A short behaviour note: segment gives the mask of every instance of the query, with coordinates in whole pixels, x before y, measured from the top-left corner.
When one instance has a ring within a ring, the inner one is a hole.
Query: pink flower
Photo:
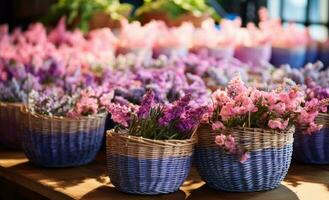
[[[219,121],[216,122],[212,124],[212,129],[215,130],[225,129],[225,127],[223,123]]]
[[[271,119],[270,121],[269,119],[268,126],[273,129],[278,129],[283,130],[287,128],[289,121],[289,119],[288,119],[284,121],[281,120],[283,119],[277,118],[273,120]]]
[[[228,95],[226,91],[218,90],[216,90],[212,95],[212,99],[216,107],[218,106],[222,106],[231,100],[231,99]]]
[[[317,125],[316,123],[312,122],[309,124],[309,126],[306,131],[307,134],[311,134],[316,132],[320,130],[323,126],[324,125]]]
[[[230,153],[234,153],[236,150],[236,146],[234,136],[233,138],[230,134],[229,136],[227,136],[225,141],[225,145],[226,151],[227,149]]]
[[[286,109],[286,105],[284,103],[280,102],[281,103],[274,104],[269,106],[269,109],[272,111],[276,112],[281,115],[285,113]]]
[[[220,115],[224,121],[228,120],[230,118],[235,116],[234,107],[234,101],[233,101],[231,102],[230,102],[223,106],[220,112]]]
[[[243,153],[240,159],[241,164],[242,163],[244,163],[250,158],[250,154],[248,152],[244,152],[246,153]]]
[[[242,81],[240,76],[236,76],[236,77],[232,79],[227,87],[227,92],[230,97],[234,97],[238,95],[247,94],[248,92],[248,88],[244,85],[243,81]]]
[[[226,136],[222,134],[218,135],[215,137],[215,143],[220,146],[223,146],[225,144]]]

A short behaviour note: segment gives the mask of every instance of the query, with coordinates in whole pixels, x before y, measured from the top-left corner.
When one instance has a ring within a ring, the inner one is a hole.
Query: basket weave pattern
[[[237,192],[247,192],[268,190],[276,188],[284,178],[289,168],[292,154],[292,148],[294,127],[285,132],[278,132],[273,130],[269,130],[245,128],[227,129],[230,134],[235,137],[237,144],[248,149],[251,157],[244,163],[240,163],[236,155],[227,154],[222,151],[220,147],[214,143],[216,134],[212,133],[210,125],[201,125],[197,132],[199,141],[196,147],[195,157],[197,169],[202,179],[212,188],[221,190]]]
[[[21,109],[23,106],[23,104],[9,103],[0,103],[0,143],[4,146],[13,149],[21,149],[21,132],[22,116]]]
[[[319,131],[310,135],[302,133],[302,129],[297,129],[295,136],[294,147],[294,159],[305,163],[322,164],[329,164],[329,114],[320,113],[316,120],[316,124],[322,124],[323,128]]]
[[[107,133],[107,163],[109,175],[112,184],[121,191],[136,194],[144,194],[151,195],[168,193],[177,191],[187,177],[190,170],[192,158],[193,149],[196,139],[194,138],[186,140],[168,140],[164,141],[158,140],[153,140],[137,137],[115,132],[112,130]]]
[[[24,121],[23,142],[23,149],[25,154],[32,163],[39,166],[48,167],[64,167],[77,166],[89,163],[93,160],[101,147],[104,134],[105,121],[106,115],[101,115],[93,117],[84,117],[77,119],[73,119],[54,117],[45,117],[29,113],[25,113],[26,117]]]

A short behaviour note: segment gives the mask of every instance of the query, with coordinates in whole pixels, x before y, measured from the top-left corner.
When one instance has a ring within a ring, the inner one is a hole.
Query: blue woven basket
[[[272,51],[271,63],[277,67],[284,64],[288,64],[293,68],[301,68],[305,65],[304,64],[306,53],[306,47],[292,48],[278,48],[274,47],[273,46]]]
[[[170,193],[178,190],[188,176],[191,166],[193,147],[196,141],[195,138],[186,140],[168,140],[164,141],[158,140],[153,140],[137,137],[126,135],[128,134],[116,133],[112,130],[107,133],[107,163],[109,175],[112,184],[120,191],[133,194],[152,195]]]
[[[84,117],[77,119],[72,119],[56,117],[48,117],[32,114],[27,112],[23,127],[24,127],[23,136],[23,151],[32,164],[44,167],[68,167],[79,166],[91,162],[97,154],[101,146],[104,135],[104,128],[106,115],[101,115],[90,117]]]
[[[324,114],[320,113],[316,120],[318,124],[323,124],[324,127],[319,131],[310,135],[304,134],[301,129],[297,129],[297,130],[294,136],[295,137],[294,144],[294,159],[298,161],[306,163],[319,164],[329,164],[329,114]]]
[[[294,129],[293,127],[287,131],[282,133],[271,130],[240,128],[225,130],[236,138],[237,144],[247,148],[250,152],[250,157],[244,164],[240,163],[237,157],[223,152],[215,143],[215,134],[211,133],[211,129],[209,125],[201,125],[197,132],[199,142],[196,147],[195,155],[196,165],[198,171],[202,179],[211,187],[218,190],[237,192],[249,192],[269,190],[278,187],[280,183],[286,175],[290,164],[292,153],[292,146]]]

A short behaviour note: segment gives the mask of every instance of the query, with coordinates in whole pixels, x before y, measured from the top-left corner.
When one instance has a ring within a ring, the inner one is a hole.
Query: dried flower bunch
[[[109,104],[108,110],[111,114],[113,120],[119,124],[119,128],[127,129],[128,134],[141,137],[160,140],[179,139],[186,139],[190,138],[193,132],[200,122],[204,113],[208,110],[203,106],[194,108],[190,104],[191,100],[191,96],[187,95],[171,104],[156,104],[154,98],[156,97],[152,91],[148,91],[145,95],[141,104],[139,107],[127,106],[123,106],[116,104]]]
[[[65,94],[60,91],[54,91],[54,89],[51,89],[41,92],[32,91],[29,97],[29,101],[28,108],[32,113],[41,115],[62,117],[77,118],[84,116],[90,116],[98,114],[107,112],[106,108],[111,101],[113,97],[113,92],[107,92],[102,89],[97,89],[87,88],[87,89],[79,91],[72,95]]]

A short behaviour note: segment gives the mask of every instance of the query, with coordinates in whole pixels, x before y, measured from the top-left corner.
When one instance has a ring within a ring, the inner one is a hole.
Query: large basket
[[[294,158],[298,161],[306,163],[319,164],[329,164],[329,114],[325,113],[320,113],[316,119],[316,124],[322,124],[323,128],[319,131],[310,135],[302,133],[302,129],[297,129],[295,136],[294,147]]]
[[[36,165],[46,167],[69,167],[82,165],[91,162],[95,157],[101,147],[104,136],[104,131],[106,114],[102,114],[90,117],[83,117],[76,119],[57,117],[50,117],[33,114],[29,112],[24,112],[25,117],[23,127],[23,150],[29,160]]]
[[[113,132],[115,130],[109,130],[107,136],[107,163],[109,175],[112,184],[121,191],[128,193],[150,195],[169,193],[177,191],[189,174],[191,164],[194,145],[197,142],[195,138],[184,140],[154,140],[132,136],[126,134]]]
[[[202,124],[197,131],[199,141],[196,147],[195,157],[197,169],[202,179],[211,187],[215,189],[236,192],[248,192],[269,190],[278,187],[280,183],[284,178],[289,168],[292,154],[292,148],[294,127],[285,132],[279,132],[271,130],[244,128],[227,129],[226,131],[235,137],[237,144],[249,150],[250,158],[244,163],[240,163],[237,156],[225,153],[222,150],[215,142],[215,135],[208,124]]]
[[[24,104],[16,103],[4,103],[0,102],[0,144],[4,146],[5,147],[18,150],[21,149],[21,135],[22,116],[21,110],[24,106]]]

